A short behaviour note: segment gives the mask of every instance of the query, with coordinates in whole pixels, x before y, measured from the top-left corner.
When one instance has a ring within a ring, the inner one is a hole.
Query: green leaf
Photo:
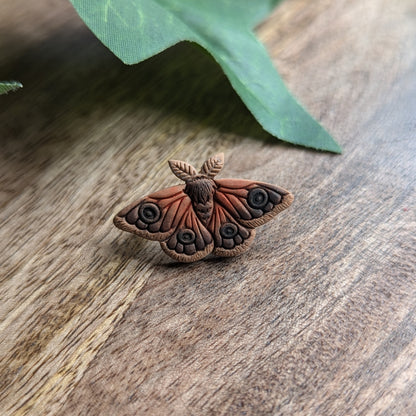
[[[265,49],[255,36],[251,28],[277,4],[277,0],[125,0],[70,0],[84,21],[100,40],[117,56],[125,63],[134,64],[144,60],[181,41],[185,40],[198,43],[208,51],[221,66],[236,91],[249,109],[266,131],[282,140],[303,146],[340,153],[341,149],[324,128],[305,111],[289,92],[274,67]]]
[[[14,91],[18,89],[23,87],[23,86],[20,82],[14,81],[2,81],[4,82],[0,82],[0,95],[3,94],[5,94],[11,91]]]

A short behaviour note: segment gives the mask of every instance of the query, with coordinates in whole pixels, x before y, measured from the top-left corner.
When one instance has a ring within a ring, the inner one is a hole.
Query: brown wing
[[[177,185],[154,193],[132,203],[119,212],[114,218],[114,224],[121,229],[151,240],[162,241],[167,239],[175,230],[178,224],[185,213],[191,206],[191,200],[183,191],[184,185]]]
[[[219,204],[214,204],[213,213],[207,227],[213,236],[215,248],[214,249],[213,254],[224,257],[234,256],[239,254],[246,250],[252,242],[255,236],[255,230],[246,228],[237,222],[230,213]]]
[[[208,230],[204,227],[191,206],[185,213],[181,219],[172,235],[165,241],[160,243],[164,252],[176,260],[183,262],[192,262],[201,259],[211,253],[214,247],[213,239]]]
[[[215,181],[218,187],[214,196],[215,203],[221,206],[240,224],[248,228],[253,228],[261,225],[267,222],[279,213],[290,206],[294,198],[290,192],[277,186],[261,182],[236,179],[222,179]]]
[[[191,262],[204,257],[212,251],[213,247],[212,237],[195,215],[190,198],[184,192],[184,185],[173,186],[152,194],[132,203],[119,212],[114,218],[114,224],[121,229],[151,240],[159,241],[164,251],[174,259],[185,262]],[[186,230],[191,230],[189,235],[193,233],[195,237],[194,241],[186,241]],[[185,242],[181,247],[180,240]]]

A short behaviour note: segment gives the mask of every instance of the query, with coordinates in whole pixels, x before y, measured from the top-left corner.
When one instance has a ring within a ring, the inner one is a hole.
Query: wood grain
[[[25,85],[21,91],[0,98],[0,181],[1,209],[0,218],[0,407],[5,415],[416,415],[416,221],[415,214],[416,140],[416,9],[414,1],[286,0],[257,31],[286,81],[311,112],[334,134],[345,150],[341,157],[286,145],[265,134],[241,103],[216,64],[200,48],[187,44],[179,45],[133,68],[121,65],[88,31],[67,2],[3,0],[0,8],[0,50],[1,79],[16,78]],[[213,259],[185,265],[172,262],[161,253],[158,245],[121,232],[112,226],[112,217],[127,201],[176,183],[166,160],[191,158],[198,167],[212,154],[224,151],[227,159],[220,177],[242,177],[279,184],[295,193],[294,205],[271,224],[260,228],[255,245],[240,258]]]

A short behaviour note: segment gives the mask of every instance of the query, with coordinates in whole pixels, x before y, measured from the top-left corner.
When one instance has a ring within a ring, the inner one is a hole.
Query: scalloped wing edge
[[[197,251],[194,255],[189,255],[182,253],[178,253],[173,250],[169,249],[166,241],[161,241],[160,244],[163,251],[170,257],[180,262],[185,263],[190,263],[201,259],[209,255],[213,251],[214,247],[214,242],[211,242],[205,249],[201,251]]]
[[[225,249],[220,247],[216,247],[213,252],[213,254],[219,257],[232,257],[237,256],[241,254],[247,250],[251,245],[254,239],[256,234],[256,230],[254,229],[249,229],[247,230],[251,233],[250,234],[249,238],[245,240],[242,244],[236,246],[232,249]]]

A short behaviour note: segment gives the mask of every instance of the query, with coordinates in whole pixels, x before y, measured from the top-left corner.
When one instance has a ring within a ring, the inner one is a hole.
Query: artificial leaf
[[[0,95],[3,94],[5,94],[11,91],[14,91],[18,89],[23,87],[23,86],[20,82],[14,81],[2,81],[4,82],[0,82]]]
[[[98,38],[117,56],[125,63],[132,64],[142,61],[181,41],[185,40],[198,43],[208,51],[220,65],[240,97],[265,130],[282,140],[309,147],[340,153],[341,149],[324,128],[305,111],[288,91],[272,63],[265,49],[255,36],[251,27],[277,4],[278,0],[154,0],[70,0],[85,22]]]

